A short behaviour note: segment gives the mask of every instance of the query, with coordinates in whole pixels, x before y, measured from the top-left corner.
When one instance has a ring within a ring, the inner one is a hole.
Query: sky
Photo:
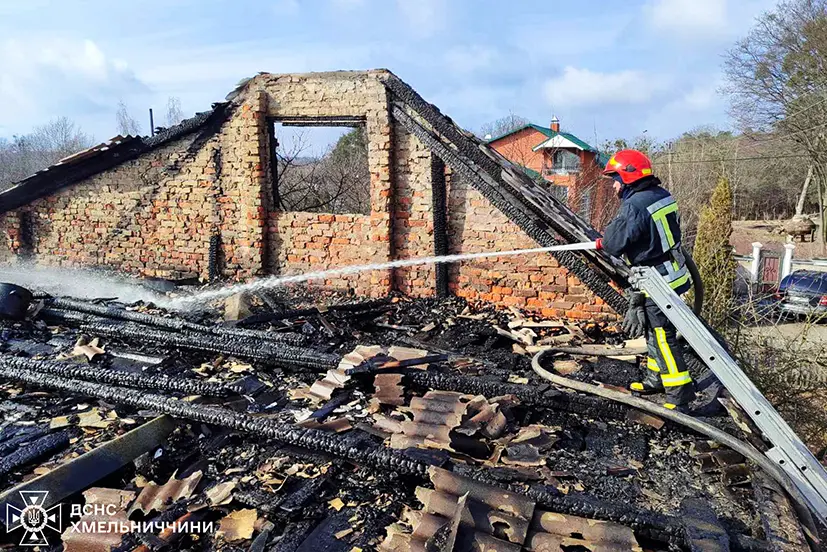
[[[619,137],[630,138],[643,134],[665,140],[704,124],[728,129],[727,98],[721,94],[723,56],[734,41],[747,33],[757,15],[775,6],[775,0],[257,0],[144,0],[137,2],[104,0],[0,0],[0,138],[21,134],[58,116],[68,116],[100,142],[116,134],[115,111],[123,100],[148,134],[148,108],[154,108],[157,124],[163,124],[168,97],[178,96],[186,116],[209,109],[212,102],[222,101],[239,80],[262,72],[279,73],[388,67],[466,129],[477,131],[485,123],[514,112],[546,127],[554,114],[561,119],[562,127],[592,144]]]

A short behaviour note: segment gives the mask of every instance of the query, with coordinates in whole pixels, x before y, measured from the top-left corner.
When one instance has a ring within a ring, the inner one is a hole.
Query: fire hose
[[[532,367],[535,373],[542,378],[559,386],[594,395],[647,412],[681,425],[710,438],[737,452],[754,463],[763,470],[783,488],[792,499],[793,505],[810,538],[818,543],[818,533],[805,498],[787,475],[768,458],[752,445],[742,441],[711,425],[685,414],[671,410],[641,398],[559,376],[543,368],[541,362],[544,356],[552,351],[541,351],[532,358]]]

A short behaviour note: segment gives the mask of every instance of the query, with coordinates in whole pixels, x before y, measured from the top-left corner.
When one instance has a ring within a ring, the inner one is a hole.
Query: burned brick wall
[[[184,139],[157,150],[147,157],[128,162],[49,196],[39,199],[15,212],[5,214],[3,225],[13,251],[19,254],[21,216],[25,212],[30,214],[32,226],[31,258],[38,263],[68,266],[105,266],[161,277],[187,276],[197,272],[203,260],[199,254],[200,237],[204,234],[200,208],[206,198],[204,181],[189,173],[199,158],[187,163],[182,174],[167,176],[168,168],[182,157],[192,141]]]
[[[436,247],[444,247],[446,235],[435,236],[433,207],[447,203],[447,241],[450,254],[536,247],[534,242],[469,184],[454,177],[419,139],[392,121],[390,103],[394,99],[382,81],[388,74],[380,70],[289,75],[259,74],[237,90],[221,123],[209,133],[198,130],[1,216],[4,243],[0,243],[0,262],[14,262],[28,247],[32,261],[42,264],[104,266],[152,277],[206,279],[213,275],[240,279],[262,274],[288,275],[336,267],[434,255]],[[274,121],[296,125],[364,125],[370,180],[370,213],[364,214],[281,212],[275,210],[270,128]],[[449,268],[447,285],[452,293],[467,298],[540,311],[547,316],[607,318],[611,310],[547,255],[467,262]],[[416,297],[436,295],[436,271],[432,265],[387,271],[375,271],[313,284],[366,296],[383,296],[394,289]],[[31,243],[26,243],[20,230],[23,211],[31,226]],[[442,202],[440,185],[434,204],[434,183],[445,173],[446,202]]]
[[[362,264],[386,262],[392,258],[390,209],[392,200],[391,171],[392,148],[388,93],[380,79],[382,71],[339,72],[292,75],[259,75],[247,85],[248,94],[257,93],[264,97],[267,105],[266,118],[276,121],[289,121],[294,125],[331,125],[339,121],[356,121],[364,126],[368,144],[368,167],[370,175],[370,214],[327,214],[296,212],[269,212],[267,226],[268,259],[266,265],[270,273],[287,275],[357,263]],[[326,287],[339,288],[347,287],[360,295],[385,296],[392,288],[390,271],[374,272],[326,283]],[[272,189],[272,183],[268,182],[264,190]],[[264,164],[270,163],[268,150]]]
[[[480,300],[542,312],[543,316],[557,317],[607,319],[614,312],[600,299],[587,290],[581,282],[564,268],[549,254],[494,258],[460,264],[452,270],[452,288],[457,295],[472,300]],[[451,178],[448,192],[450,249],[452,253],[468,253],[497,250],[504,251],[538,247],[532,240],[478,192],[461,179]]]
[[[275,265],[273,272],[285,274],[310,272],[337,266],[364,264],[363,245],[371,242],[371,217],[363,215],[340,215],[299,212],[272,212],[269,217],[270,259]],[[363,296],[380,297],[387,295],[387,284],[383,285],[381,274],[366,272],[361,274],[339,277],[316,283],[325,288],[356,293]]]
[[[257,189],[257,170],[256,102],[255,98],[239,106],[237,111],[222,127],[220,132],[205,139],[201,133],[195,132],[35,201],[13,212],[6,213],[0,222],[8,246],[0,256],[1,261],[21,260],[21,213],[30,213],[31,228],[30,261],[43,265],[106,267],[147,276],[175,279],[197,277],[206,278],[209,270],[210,236],[220,235],[224,275],[250,276],[261,272],[263,224],[255,225],[263,208]]]

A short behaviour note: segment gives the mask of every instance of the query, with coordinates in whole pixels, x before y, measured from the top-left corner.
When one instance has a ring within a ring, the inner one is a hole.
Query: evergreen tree
[[[721,177],[707,206],[702,207],[693,254],[705,289],[703,314],[707,322],[716,329],[723,329],[732,307],[733,297],[733,287],[736,274],[736,266],[731,245],[733,198],[728,179]]]

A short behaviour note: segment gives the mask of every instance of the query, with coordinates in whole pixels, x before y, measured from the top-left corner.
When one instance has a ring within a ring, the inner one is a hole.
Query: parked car
[[[822,272],[806,270],[797,270],[782,279],[776,294],[777,305],[782,315],[797,316],[827,316],[827,272]]]

